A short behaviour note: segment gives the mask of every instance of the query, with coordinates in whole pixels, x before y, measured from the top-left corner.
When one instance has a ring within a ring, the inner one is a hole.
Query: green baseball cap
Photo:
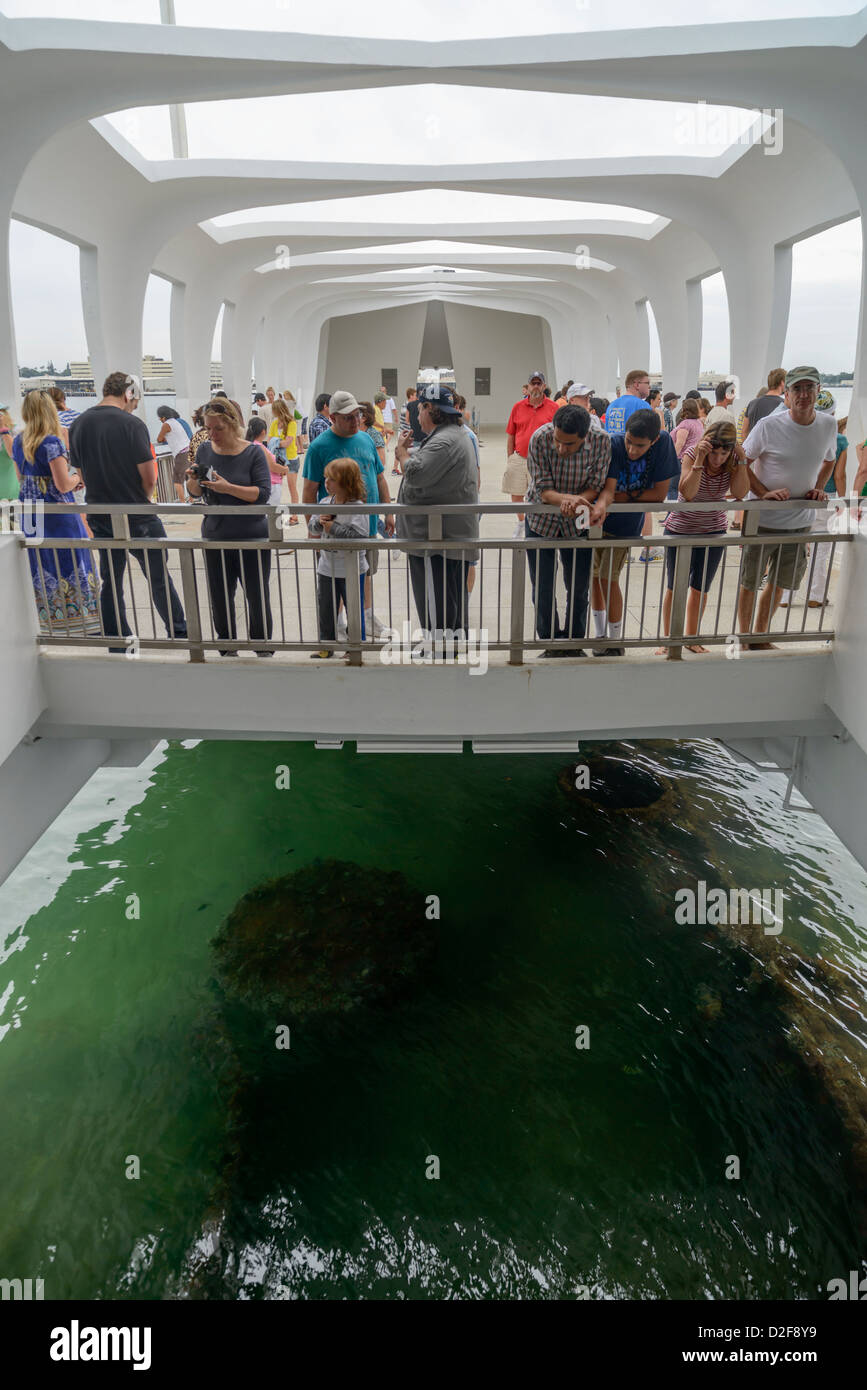
[[[787,374],[785,380],[785,387],[788,389],[800,382],[804,381],[808,381],[815,384],[819,388],[821,388],[821,382],[819,372],[815,367],[807,366],[802,366],[790,370]]]

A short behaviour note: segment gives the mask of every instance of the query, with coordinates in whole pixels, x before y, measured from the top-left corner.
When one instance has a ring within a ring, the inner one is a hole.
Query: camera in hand
[[[210,479],[217,476],[211,465],[203,460],[196,459],[190,466],[190,471],[200,484],[205,483]]]

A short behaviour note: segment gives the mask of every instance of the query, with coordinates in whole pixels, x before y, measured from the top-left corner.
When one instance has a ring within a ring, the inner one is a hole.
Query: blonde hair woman
[[[268,433],[269,441],[273,441],[271,450],[278,463],[286,469],[286,476],[291,502],[298,503],[298,494],[296,478],[299,466],[297,443],[297,425],[293,409],[294,401],[291,392],[285,392],[283,398],[277,398],[272,404],[273,416]],[[291,522],[296,523],[298,518],[292,517]]]
[[[13,458],[13,425],[10,413],[6,406],[0,405],[0,500],[18,500],[20,483]]]
[[[736,427],[734,421],[718,421],[707,428],[699,442],[685,450],[681,462],[681,473],[677,501],[682,502],[721,501],[729,497],[742,501],[750,487],[745,456],[736,438]],[[684,628],[687,635],[696,635],[707,601],[707,597],[723,555],[723,546],[696,545],[690,552],[688,593]],[[726,511],[679,511],[668,514],[664,524],[664,534],[705,536],[726,534]],[[675,548],[666,546],[667,586],[663,601],[663,623],[665,636],[669,635],[674,582]],[[707,649],[696,643],[686,645],[688,651],[703,655]],[[662,647],[656,650],[656,655],[668,655],[668,648]]]
[[[59,538],[86,539],[87,533],[80,514],[44,513],[44,543],[28,549],[32,580],[42,629],[46,633],[99,632],[98,588],[89,551],[82,549],[61,548],[50,543]],[[80,476],[70,473],[67,453],[55,404],[46,392],[32,390],[24,399],[22,406],[23,429],[13,440],[13,456],[20,480],[20,501],[32,504],[70,504],[74,502],[73,492],[81,483]]]

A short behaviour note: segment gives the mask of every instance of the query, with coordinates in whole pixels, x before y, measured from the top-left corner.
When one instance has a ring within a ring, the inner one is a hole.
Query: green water
[[[862,871],[817,817],[780,810],[781,783],[735,764],[721,747],[710,742],[625,749],[675,780],[694,806],[694,826],[590,815],[557,787],[564,756],[366,756],[276,743],[170,744],[141,772],[108,771],[95,778],[0,891],[5,949],[0,967],[0,1276],[44,1278],[46,1298],[158,1298],[182,1294],[220,1183],[226,1143],[226,1097],[215,1061],[212,937],[239,897],[259,882],[329,857],[402,872],[416,889],[441,899],[436,966],[400,1006],[351,1020],[326,1041],[294,1036],[291,1050],[271,1058],[249,1108],[242,1168],[208,1297],[337,1298],[570,1298],[583,1286],[596,1298],[816,1298],[863,1258],[858,1180],[837,1111],[785,1041],[786,1022],[773,1000],[751,986],[749,954],[726,947],[713,929],[675,925],[673,895],[684,875],[787,890],[786,931],[806,952],[830,955],[864,987],[867,888]],[[852,1038],[853,1064],[866,1073],[862,1042]],[[290,767],[291,788],[276,788],[279,764]],[[740,1157],[741,1178],[725,1177],[729,1155]],[[590,1048],[575,1048],[578,1026],[590,1027]],[[129,1155],[140,1159],[140,1178],[126,1177]]]

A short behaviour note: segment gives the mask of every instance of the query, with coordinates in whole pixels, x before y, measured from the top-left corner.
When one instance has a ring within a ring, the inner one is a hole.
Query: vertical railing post
[[[524,636],[525,578],[526,580],[525,565],[527,541],[525,547],[519,548],[513,544],[510,548],[512,563],[510,597],[510,640],[508,665],[523,665]]]
[[[204,649],[202,645],[202,629],[195,573],[195,551],[193,547],[179,547],[179,560],[185,616],[189,644],[189,661],[200,664],[205,661]]]
[[[757,538],[760,515],[760,508],[744,509],[741,534],[743,538]],[[757,588],[753,595],[753,599],[748,627],[749,632],[753,632],[760,590]],[[734,630],[737,634],[740,628],[738,602],[740,590],[739,586],[735,602],[735,613]],[[746,561],[750,548],[749,546],[745,546],[742,552],[742,560]],[[758,559],[762,560],[762,553]]]
[[[692,547],[688,544],[675,545],[675,557],[670,624],[670,637],[684,637],[686,607],[688,594],[691,551]],[[668,647],[667,660],[682,660],[682,644],[677,644]]]
[[[348,665],[359,666],[363,665],[361,619],[361,576],[360,563],[362,552],[359,548],[346,552],[346,590]]]

